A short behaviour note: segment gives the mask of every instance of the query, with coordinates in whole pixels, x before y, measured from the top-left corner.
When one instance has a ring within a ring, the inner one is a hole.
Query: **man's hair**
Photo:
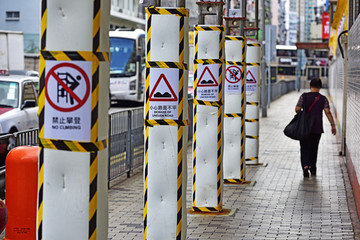
[[[322,86],[322,82],[320,78],[313,78],[310,83],[310,87],[319,88],[323,87]]]

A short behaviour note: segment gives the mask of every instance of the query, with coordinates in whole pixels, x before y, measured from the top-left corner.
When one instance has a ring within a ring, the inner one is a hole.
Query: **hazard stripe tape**
[[[144,214],[143,218],[144,226],[144,240],[148,239],[147,238],[147,214],[148,188],[148,160],[149,140],[149,127],[145,127],[145,150],[144,169],[144,174],[145,178],[144,183]]]
[[[37,239],[42,240],[43,220],[43,199],[44,177],[44,149],[39,145],[39,159],[38,182],[38,195],[37,218]],[[39,87],[39,97],[38,101],[39,121],[39,137],[43,135],[44,123],[44,116],[45,94],[44,88],[45,78],[45,62],[44,58],[40,55],[39,76],[40,80]],[[46,50],[46,43],[47,21],[47,0],[41,0],[41,41],[40,46],[42,50]]]
[[[246,63],[247,66],[260,66],[260,63]]]
[[[89,229],[88,236],[89,240],[97,240],[97,187],[98,183],[97,179],[98,173],[98,151],[99,151],[107,147],[108,139],[100,141],[98,141],[98,120],[99,88],[99,61],[106,60],[108,63],[109,59],[108,54],[100,53],[100,36],[101,14],[101,0],[93,0],[93,40],[92,47],[93,55],[97,56],[92,58],[92,77],[91,112],[91,120],[90,143],[80,143],[76,145],[74,144],[79,142],[72,142],[77,149],[78,145],[89,147],[85,149],[90,152],[89,175],[89,221],[88,225]],[[84,54],[84,52],[79,52],[79,54]],[[91,56],[88,52],[85,54]],[[75,148],[72,149],[73,152]]]
[[[247,46],[254,47],[261,47],[261,45],[256,43],[248,43]]]
[[[193,202],[192,211],[211,212],[218,212],[222,210],[222,193],[221,189],[222,171],[221,164],[222,166],[222,148],[221,144],[222,130],[222,108],[223,104],[222,97],[222,66],[224,62],[223,55],[224,36],[223,27],[213,26],[199,26],[197,25],[194,27],[195,31],[195,38],[194,77],[195,75],[194,82],[194,121],[193,150]],[[197,128],[197,105],[202,105],[213,106],[218,107],[218,116],[217,139],[217,202],[217,206],[211,207],[198,207],[195,202],[196,196],[196,140],[197,134],[196,130]],[[219,97],[218,101],[205,101],[197,99],[197,88],[198,64],[219,64]],[[219,31],[219,59],[198,59],[198,31]]]
[[[258,139],[260,137],[258,136],[252,136],[246,135],[246,138],[254,139]]]
[[[88,142],[72,141],[68,141],[51,139],[43,138],[39,138],[40,142],[39,144],[44,148],[58,150],[70,151],[75,152],[93,152],[100,151],[106,148],[108,144],[108,140],[103,140],[96,142]]]
[[[192,209],[192,211],[199,212],[220,212],[222,209],[222,207],[197,207],[193,206]]]
[[[187,126],[189,125],[187,120],[177,120],[167,119],[163,119],[161,120],[145,120],[145,126],[149,126],[150,127],[158,125],[162,125],[179,126]]]
[[[223,117],[241,117],[244,115],[241,113],[228,113],[223,115],[225,116]]]
[[[38,182],[38,191],[37,222],[37,239],[42,240],[43,213],[43,204],[44,170],[44,162],[43,149],[40,145],[39,150],[39,159]],[[44,103],[45,93],[44,89],[45,77],[45,61],[40,54],[39,76],[40,80],[39,87],[39,99],[38,103],[39,111],[39,137],[41,133],[44,125]],[[41,49],[45,49],[46,45],[47,18],[47,0],[41,0],[41,41],[40,45]]]
[[[187,70],[188,68],[188,64],[183,63],[169,62],[146,62],[146,67],[149,68],[167,68],[180,69]]]
[[[224,183],[243,183],[246,181],[243,179],[224,179]]]
[[[105,52],[100,52],[80,51],[49,51],[41,50],[40,53],[43,57],[46,60],[67,61],[94,61],[109,62],[109,53]]]
[[[257,102],[246,102],[246,104],[251,105],[257,106],[260,104]]]
[[[251,158],[246,158],[246,161],[254,161],[258,160],[258,157],[249,157]]]
[[[258,119],[245,119],[246,122],[257,122],[260,120]]]
[[[246,41],[247,39],[246,37],[242,36],[225,36],[225,40],[240,41]]]
[[[221,101],[206,101],[194,99],[193,101],[195,105],[196,104],[210,106],[220,107],[223,106],[223,102]]]
[[[218,5],[222,5],[226,4],[222,1],[199,1],[195,3],[198,4],[210,4]]]
[[[241,133],[240,160],[240,166],[241,164],[240,171],[240,177],[239,181],[241,182],[245,181],[245,167],[246,163],[245,158],[245,120],[244,116],[241,120],[240,133]],[[246,81],[242,81],[241,84],[241,112],[245,117],[246,101],[245,97],[246,95]],[[247,41],[243,41],[242,46],[242,62],[245,62],[246,56],[246,50],[247,44],[246,46]],[[242,79],[245,79],[246,77],[245,73],[247,64],[242,66]]]
[[[219,106],[218,111],[218,118],[217,137],[217,141],[218,139],[217,146],[217,189],[218,205],[219,206],[215,207],[217,211],[221,211],[222,209],[222,181],[223,177],[222,168],[222,133],[223,135],[222,124],[223,112],[221,108]],[[219,59],[223,60],[224,35],[224,31],[223,30],[220,34],[219,41]],[[223,64],[219,65],[219,101],[223,102],[222,101],[222,81],[223,75],[222,77],[223,70],[222,72]]]
[[[89,239],[94,240],[96,240],[97,216],[97,187],[98,165],[98,155],[97,151],[90,153],[90,164],[89,169],[90,167],[89,176],[89,228]]]
[[[241,66],[239,65],[244,66],[248,64],[245,62],[231,61],[226,61],[226,64],[228,65],[232,65]]]
[[[195,31],[217,31],[222,32],[224,31],[224,27],[222,26],[203,26],[197,25],[195,26],[194,27]]]
[[[205,64],[203,65],[210,64],[223,64],[224,62],[224,60],[222,59],[194,59],[194,64]]]
[[[41,3],[41,41],[40,46],[42,50],[46,49],[46,40],[47,22],[47,0],[42,0]]]
[[[153,6],[149,6],[151,7],[146,8],[146,13],[148,14],[152,14],[169,15],[173,15],[185,17],[189,17],[189,12],[184,8],[158,8]]]
[[[178,152],[177,157],[177,214],[176,239],[181,239],[182,235],[182,217],[183,213],[182,208],[182,178],[183,144],[183,126],[188,126],[187,120],[183,120],[184,117],[183,112],[183,106],[184,102],[183,99],[184,93],[183,89],[184,79],[184,70],[188,70],[188,64],[184,64],[184,55],[185,37],[188,35],[184,33],[185,17],[189,16],[188,11],[184,8],[168,9],[152,7],[146,8],[147,16],[147,43],[146,78],[146,87],[145,118],[144,122],[145,124],[145,165],[144,204],[144,239],[147,239],[147,230],[148,222],[147,217],[148,201],[148,175],[149,169],[148,170],[149,135],[149,127],[157,125],[165,125],[176,126],[178,127],[177,142],[177,148]],[[150,68],[170,68],[179,69],[179,82],[178,115],[178,120],[164,119],[157,120],[149,119],[150,80]],[[160,62],[150,61],[151,47],[151,23],[153,14],[168,14],[178,16],[180,17],[179,36],[179,62]]]

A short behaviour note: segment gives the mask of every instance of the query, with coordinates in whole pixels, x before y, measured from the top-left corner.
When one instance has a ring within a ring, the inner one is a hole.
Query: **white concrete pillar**
[[[187,95],[188,73],[187,69],[188,63],[188,10],[184,8],[161,8],[151,7],[146,9],[147,14],[146,39],[147,46],[146,79],[145,127],[144,202],[144,239],[152,240],[165,239],[186,239],[186,211],[187,147],[188,104]]]
[[[109,23],[110,2],[98,0],[91,1],[81,0],[76,1],[66,0],[61,0],[52,1],[42,0],[40,68],[39,127],[40,150],[39,157],[39,178],[37,220],[37,239],[50,239],[54,240],[75,239],[107,239],[108,225],[108,205],[107,178],[108,154],[107,148],[108,134],[109,81],[109,61],[108,57],[109,43],[108,35]]]
[[[193,159],[193,203],[192,210],[204,212],[218,212],[222,210],[222,192],[223,180],[222,165],[223,139],[222,121],[223,115],[223,66],[223,33],[224,31],[222,26],[213,26],[197,25],[195,28],[195,47],[194,70],[194,114]]]
[[[224,157],[223,161],[224,169],[224,183],[243,183],[245,180],[245,170],[246,166],[245,161],[245,111],[246,107],[245,86],[245,82],[246,64],[245,60],[246,50],[246,37],[225,36],[225,57],[226,61],[225,82],[224,93],[225,91],[224,122]]]
[[[247,67],[246,76],[246,103],[245,128],[246,134],[245,155],[246,163],[250,165],[259,163],[258,159],[259,151],[259,117],[260,95],[260,72],[261,52],[261,48],[260,43],[253,41],[248,41],[247,47],[246,58]]]

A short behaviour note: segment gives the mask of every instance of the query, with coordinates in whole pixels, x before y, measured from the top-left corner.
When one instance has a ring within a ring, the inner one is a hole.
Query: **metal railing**
[[[109,144],[108,148],[109,154],[109,172],[108,177],[110,181],[126,173],[129,178],[133,170],[133,169],[143,164],[144,154],[144,137],[143,133],[144,125],[144,110],[143,106],[138,108],[116,112],[109,115]]]
[[[0,145],[4,145],[2,147],[3,151],[0,155],[0,198],[4,200],[5,194],[5,159],[8,152],[13,148],[18,146],[31,145],[38,145],[38,129],[29,129],[31,130],[22,131],[10,134],[8,134],[0,136]]]

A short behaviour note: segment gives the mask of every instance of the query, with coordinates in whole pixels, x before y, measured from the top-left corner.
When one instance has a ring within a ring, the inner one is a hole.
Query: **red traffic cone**
[[[7,223],[8,218],[7,209],[5,204],[0,198],[0,232],[1,234],[4,230]]]

